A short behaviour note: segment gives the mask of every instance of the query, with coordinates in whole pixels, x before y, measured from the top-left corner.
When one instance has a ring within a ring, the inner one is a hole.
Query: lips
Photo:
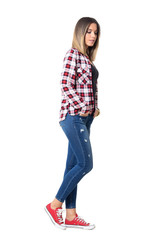
[[[93,43],[96,41],[94,40],[88,40]]]

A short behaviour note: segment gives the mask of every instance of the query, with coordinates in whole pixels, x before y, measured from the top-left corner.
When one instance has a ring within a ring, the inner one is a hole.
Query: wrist
[[[79,114],[85,114],[87,111],[87,107],[85,105],[84,108],[83,106],[79,112]]]

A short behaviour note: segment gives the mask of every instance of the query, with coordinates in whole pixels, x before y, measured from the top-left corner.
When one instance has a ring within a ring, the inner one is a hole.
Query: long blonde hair
[[[93,18],[88,17],[84,17],[80,19],[79,20],[76,25],[74,31],[72,44],[72,48],[76,48],[78,51],[87,56],[88,56],[91,62],[95,60],[95,59],[99,44],[100,30],[100,26],[98,22]],[[96,23],[97,25],[97,38],[95,43],[93,47],[87,47],[85,44],[85,36],[89,27],[91,23]]]

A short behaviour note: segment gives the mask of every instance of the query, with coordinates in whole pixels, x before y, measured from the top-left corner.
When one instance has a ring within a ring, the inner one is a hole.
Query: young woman
[[[93,63],[95,59],[99,43],[100,27],[98,23],[94,18],[84,17],[79,20],[76,24],[73,37],[72,47],[65,55],[61,81],[62,99],[60,113],[60,124],[69,141],[68,150],[68,154],[66,163],[66,167],[63,180],[54,200],[45,207],[46,211],[55,225],[63,230],[69,227],[88,229],[92,229],[96,226],[86,222],[76,214],[76,203],[77,185],[82,178],[92,169],[93,165],[91,145],[89,135],[90,137],[90,129],[93,119],[100,114],[97,101],[97,84],[98,72]],[[63,222],[62,213],[62,205],[65,200],[66,207],[66,216],[65,223]]]

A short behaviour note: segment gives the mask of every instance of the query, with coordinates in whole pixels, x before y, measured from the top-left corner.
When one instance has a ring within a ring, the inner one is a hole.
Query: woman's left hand
[[[100,110],[98,109],[96,109],[94,113],[94,118],[98,116],[100,114]]]

